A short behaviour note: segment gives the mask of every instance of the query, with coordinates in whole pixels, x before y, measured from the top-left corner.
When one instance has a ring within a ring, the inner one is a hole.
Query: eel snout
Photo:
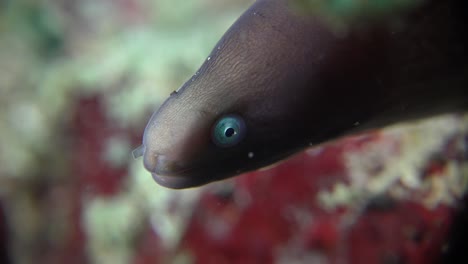
[[[189,178],[180,176],[179,175],[183,174],[184,169],[175,161],[167,158],[165,155],[161,155],[146,153],[139,154],[143,157],[143,164],[146,170],[150,172],[154,180],[159,184],[166,187],[175,189],[184,188],[189,185],[191,181]]]

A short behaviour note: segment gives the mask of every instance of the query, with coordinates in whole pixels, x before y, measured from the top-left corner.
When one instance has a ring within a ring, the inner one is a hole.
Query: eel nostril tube
[[[143,145],[141,145],[132,151],[132,155],[134,159],[137,159],[143,156],[145,151],[145,146]]]

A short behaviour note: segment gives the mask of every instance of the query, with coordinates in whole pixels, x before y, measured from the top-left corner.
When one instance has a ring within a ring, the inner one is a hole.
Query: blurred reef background
[[[132,160],[130,152],[141,143],[142,132],[151,114],[166,97],[196,71],[222,34],[252,1],[242,0],[0,0],[0,263],[323,263],[427,263],[458,249],[455,224],[466,221],[464,196],[468,182],[468,114],[452,114],[350,137],[306,151],[275,167],[199,188],[175,191],[158,186],[144,169],[140,160]]]
[[[0,1],[0,144],[0,196],[2,203],[3,247],[13,263],[129,263],[134,254],[135,242],[152,230],[147,230],[153,208],[165,203],[167,190],[158,187],[144,171],[140,161],[133,161],[130,154],[132,149],[140,144],[142,131],[150,115],[165,98],[196,70],[219,38],[247,5],[249,1],[189,0],[102,0],[50,0],[44,1],[26,0]],[[170,235],[183,230],[172,230],[170,220],[157,225]]]

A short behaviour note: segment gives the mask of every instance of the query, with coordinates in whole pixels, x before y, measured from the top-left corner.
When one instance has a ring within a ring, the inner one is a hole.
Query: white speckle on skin
[[[252,159],[254,157],[254,153],[252,152],[248,152],[248,158]]]

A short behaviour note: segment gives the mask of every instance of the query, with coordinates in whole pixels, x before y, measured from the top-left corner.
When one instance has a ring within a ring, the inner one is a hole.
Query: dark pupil
[[[225,135],[226,137],[230,137],[234,135],[235,134],[235,130],[232,128],[227,128],[225,131]]]

